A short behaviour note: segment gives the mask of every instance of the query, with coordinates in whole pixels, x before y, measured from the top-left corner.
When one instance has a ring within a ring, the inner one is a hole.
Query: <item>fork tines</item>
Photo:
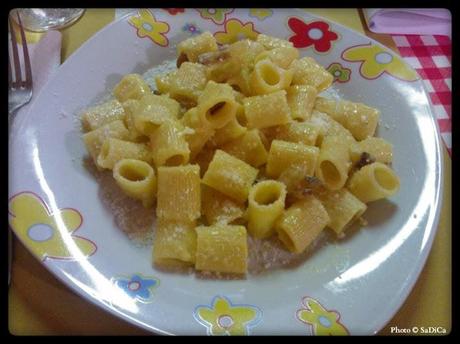
[[[10,88],[32,88],[32,76],[31,67],[27,45],[26,39],[19,13],[16,13],[18,20],[18,24],[20,31],[22,43],[23,51],[24,62],[25,72],[25,80],[22,80],[20,60],[18,50],[18,45],[15,34],[13,26],[11,17],[9,15],[9,23],[11,39],[13,60],[8,64],[8,72],[9,84]],[[11,67],[14,67],[15,75],[15,79],[13,83],[11,72]],[[14,63],[14,66],[10,65]]]

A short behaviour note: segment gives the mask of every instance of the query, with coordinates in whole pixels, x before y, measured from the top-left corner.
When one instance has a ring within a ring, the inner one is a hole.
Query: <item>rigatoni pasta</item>
[[[263,59],[256,63],[253,71],[251,74],[249,84],[253,94],[258,95],[268,94],[277,91],[285,89],[291,84],[293,72],[290,70],[286,70],[278,66],[268,59]]]
[[[162,124],[169,121],[177,120],[179,115],[180,105],[177,101],[168,97],[151,94],[152,95],[147,95],[140,98],[137,107],[133,109],[134,113],[133,116],[135,129],[144,135],[151,135]]]
[[[151,258],[154,266],[162,268],[193,267],[198,271],[239,274],[248,273],[250,243],[263,239],[275,240],[286,250],[295,255],[306,251],[326,228],[342,238],[353,223],[360,223],[368,203],[394,195],[399,190],[400,180],[391,166],[393,159],[393,145],[384,138],[375,137],[380,111],[372,105],[343,99],[329,99],[321,93],[332,85],[334,77],[312,57],[301,56],[291,42],[259,33],[255,40],[245,39],[218,47],[215,37],[208,31],[187,39],[177,45],[177,69],[153,77],[156,89],[150,87],[140,74],[126,74],[112,90],[113,99],[88,109],[82,113],[83,141],[90,156],[101,173],[111,173],[117,187],[127,196],[136,200],[157,214]],[[257,247],[264,250],[265,242]]]
[[[247,258],[248,254],[247,241],[247,234],[245,226],[237,225],[216,224],[211,226],[200,226],[196,227],[197,239],[196,258],[195,269],[202,270],[219,272],[244,274],[247,270]]]
[[[379,118],[380,111],[361,103],[355,103],[344,100],[337,101],[320,97],[317,97],[315,104],[315,109],[326,113],[350,131],[356,140],[363,140],[374,135]]]
[[[226,195],[238,202],[246,202],[250,188],[258,175],[258,170],[241,160],[221,150],[216,150],[213,158],[208,168],[202,179],[202,183],[209,186]]]
[[[290,119],[290,109],[288,105],[285,90],[281,90],[269,94],[258,96],[248,97],[243,100],[245,116],[247,120],[247,124],[248,128],[264,128],[273,126],[286,124]]]
[[[314,172],[316,167],[319,151],[317,147],[305,145],[301,143],[296,143],[279,140],[272,141],[270,150],[268,156],[266,170],[267,175],[272,178],[278,178],[284,170],[293,165],[299,165],[304,166],[306,175],[312,175]]]
[[[113,169],[114,165],[120,160],[125,159],[135,159],[144,161],[151,162],[152,158],[150,152],[147,145],[141,143],[137,143],[126,141],[111,137],[108,137],[104,142],[98,155],[96,164],[99,168],[106,169]]]
[[[124,116],[125,116],[123,107],[121,103],[117,100],[112,100],[102,104],[88,108],[82,115],[82,126],[85,131],[91,131],[96,129],[113,121],[119,120],[123,120]]]
[[[267,162],[267,158],[268,154],[266,150],[262,140],[261,135],[258,129],[253,129],[246,131],[246,133],[240,137],[221,146],[221,149],[233,156],[244,161],[250,165],[254,167],[258,167],[263,165]]]
[[[319,199],[329,215],[330,220],[328,226],[338,235],[342,234],[344,230],[356,220],[365,212],[367,208],[366,204],[362,202],[345,188],[335,191],[324,190],[315,194],[318,199]]]
[[[209,81],[198,99],[197,112],[198,117],[202,123],[208,123],[210,127],[216,129],[224,127],[228,123],[235,118],[238,105],[235,100],[232,88],[226,84],[220,84],[213,81]]]
[[[376,137],[368,137],[368,138],[350,145],[350,157],[353,163],[357,163],[365,153],[369,154],[371,158],[378,162],[389,164],[392,162],[393,156],[393,145],[389,142],[382,138]]]
[[[282,214],[285,207],[286,187],[283,183],[272,180],[265,180],[254,185],[250,191],[248,201],[248,232],[253,236],[257,238],[267,238],[274,234],[275,229],[274,226],[276,221]]]
[[[202,206],[202,212],[206,219],[208,225],[219,223],[231,224],[234,221],[243,217],[245,213],[246,207],[244,203],[237,202],[231,198],[212,188],[202,184],[201,194]]]
[[[185,165],[170,167],[162,166],[158,168],[157,206],[156,210],[156,214],[158,218],[176,221],[193,221],[197,219],[201,216],[201,203],[200,180],[199,165]]]
[[[122,140],[126,140],[130,138],[130,133],[121,120],[117,120],[109,123],[87,133],[83,134],[83,140],[85,144],[87,150],[91,156],[95,164],[97,164],[97,158],[100,152],[102,146],[105,140],[110,137],[115,138]]]
[[[315,99],[317,95],[317,90],[313,86],[307,85],[294,85],[287,88],[287,101],[291,110],[291,118],[298,120],[307,120],[311,117],[311,113],[315,105]]]
[[[152,150],[152,155],[154,163],[156,167],[163,166],[173,166],[184,165],[189,162],[190,154],[190,150],[184,135],[185,127],[178,121],[165,121],[150,137],[150,142]]]
[[[141,75],[137,74],[128,74],[122,78],[120,82],[116,85],[113,91],[115,97],[118,101],[123,102],[129,99],[141,99],[144,95],[151,94],[151,91],[148,85],[144,80]]]
[[[290,251],[297,253],[303,252],[316,238],[326,226],[330,220],[328,213],[320,201],[311,194],[304,199],[297,202],[290,206],[282,215],[276,225],[276,230],[280,239]]]
[[[205,53],[216,51],[218,50],[218,46],[214,37],[210,32],[206,32],[200,35],[186,39],[177,45],[177,49],[178,55],[184,54],[189,62],[197,62],[199,56]]]
[[[155,236],[153,244],[152,255],[152,260],[154,264],[163,268],[167,268],[186,267],[194,264],[196,259],[197,236],[195,229],[196,225],[194,221],[175,221],[162,218],[158,218],[156,225]]]
[[[333,81],[333,76],[322,66],[317,63],[313,58],[309,57],[305,57],[298,60],[294,60],[291,66],[294,72],[292,84],[297,85],[309,85],[315,87],[318,93],[323,91],[329,87],[330,87]]]
[[[349,171],[351,167],[351,162],[349,152],[349,146],[346,140],[340,136],[328,136],[323,139],[320,150],[316,167],[315,174],[324,184],[329,190],[339,190],[344,186],[347,180]]]
[[[348,183],[348,187],[351,192],[364,203],[367,203],[388,197],[394,194],[399,190],[400,182],[399,178],[391,168],[384,164],[379,162],[374,162],[374,163],[364,166],[351,177]]]
[[[145,207],[150,207],[153,205],[156,195],[157,182],[154,169],[149,164],[144,161],[133,159],[122,159],[116,163],[113,169],[113,176],[117,184],[125,193],[131,197],[141,200]]]

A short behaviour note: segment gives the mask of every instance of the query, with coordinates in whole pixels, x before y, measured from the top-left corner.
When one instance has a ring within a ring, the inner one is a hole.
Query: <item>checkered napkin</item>
[[[393,35],[392,37],[401,55],[407,63],[411,65],[419,74],[422,79],[431,99],[442,137],[450,156],[452,147],[451,140],[452,129],[451,92],[451,80],[452,76],[451,59],[451,40],[448,36],[432,35]]]

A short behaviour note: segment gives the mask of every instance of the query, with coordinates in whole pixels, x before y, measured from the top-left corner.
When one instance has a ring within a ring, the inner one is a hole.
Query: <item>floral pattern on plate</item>
[[[201,29],[193,22],[189,23],[187,23],[182,27],[182,31],[187,33],[191,35],[198,35],[202,33]]]
[[[138,273],[136,273],[128,277],[122,276],[116,277],[112,279],[114,285],[121,289],[130,297],[143,303],[148,303],[152,301],[153,297],[153,290],[159,286],[160,280],[152,276],[144,276]]]
[[[315,51],[319,53],[326,53],[330,51],[332,46],[332,42],[338,40],[339,36],[337,33],[331,30],[329,24],[323,21],[314,21],[307,23],[301,19],[296,17],[290,17],[288,20],[288,26],[294,34],[288,40],[293,43],[296,48],[307,48],[312,46]]]
[[[248,22],[244,23],[237,19],[229,19],[225,24],[224,31],[217,32],[214,34],[216,41],[220,44],[230,44],[242,39],[249,39],[254,40],[258,37],[259,32],[255,30],[254,23],[252,22]]]
[[[333,75],[334,79],[334,82],[344,83],[349,81],[351,76],[351,69],[343,67],[340,63],[335,62],[331,64],[326,68],[329,73]]]
[[[166,11],[171,15],[175,15],[186,12],[184,8],[162,8]]]
[[[302,300],[302,308],[296,312],[296,316],[300,321],[311,326],[313,335],[317,335],[321,336],[328,335],[334,335],[339,336],[350,335],[347,329],[340,321],[340,314],[334,310],[328,310],[323,307],[320,302],[310,297],[304,297]]]
[[[256,8],[254,9],[250,9],[249,14],[250,17],[252,17],[256,18],[261,21],[265,20],[267,18],[272,16],[273,14],[273,10],[271,9]]]
[[[92,255],[96,252],[97,248],[95,243],[85,238],[75,235],[75,231],[80,228],[83,221],[81,214],[75,209],[69,208],[64,208],[60,209],[54,206],[50,209],[40,197],[32,192],[21,192],[10,199],[9,204],[10,224],[15,233],[18,237],[31,251],[35,255],[44,261],[46,258],[65,259],[80,259]]]
[[[170,28],[168,23],[156,20],[155,16],[148,10],[143,9],[138,11],[138,14],[130,17],[128,22],[137,29],[137,33],[138,37],[142,38],[147,37],[151,39],[154,43],[163,47],[168,46],[169,42],[165,34],[169,32]]]
[[[206,19],[211,20],[216,24],[220,25],[224,23],[226,20],[228,15],[234,11],[234,9],[222,8],[209,8],[205,9],[197,9],[200,14],[202,18]]]
[[[402,59],[383,48],[378,45],[370,43],[353,46],[346,49],[342,52],[342,59],[349,62],[355,62],[360,63],[359,73],[365,78],[371,80],[375,79],[386,73],[401,80],[410,81],[414,81],[418,79],[417,73],[401,60]]]
[[[201,324],[207,328],[207,335],[250,335],[250,329],[256,326],[262,320],[262,311],[257,307],[252,305],[240,304],[232,304],[230,300],[224,296],[215,296],[211,302],[210,306],[204,305],[200,305],[195,308],[194,315],[195,319]]]

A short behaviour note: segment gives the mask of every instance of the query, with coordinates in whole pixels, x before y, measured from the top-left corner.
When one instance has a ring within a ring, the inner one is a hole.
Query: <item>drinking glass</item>
[[[82,16],[85,10],[78,8],[21,8],[12,10],[12,18],[17,21],[17,16],[15,12],[19,12],[24,29],[36,32],[43,32],[52,29],[61,29],[72,24]]]

